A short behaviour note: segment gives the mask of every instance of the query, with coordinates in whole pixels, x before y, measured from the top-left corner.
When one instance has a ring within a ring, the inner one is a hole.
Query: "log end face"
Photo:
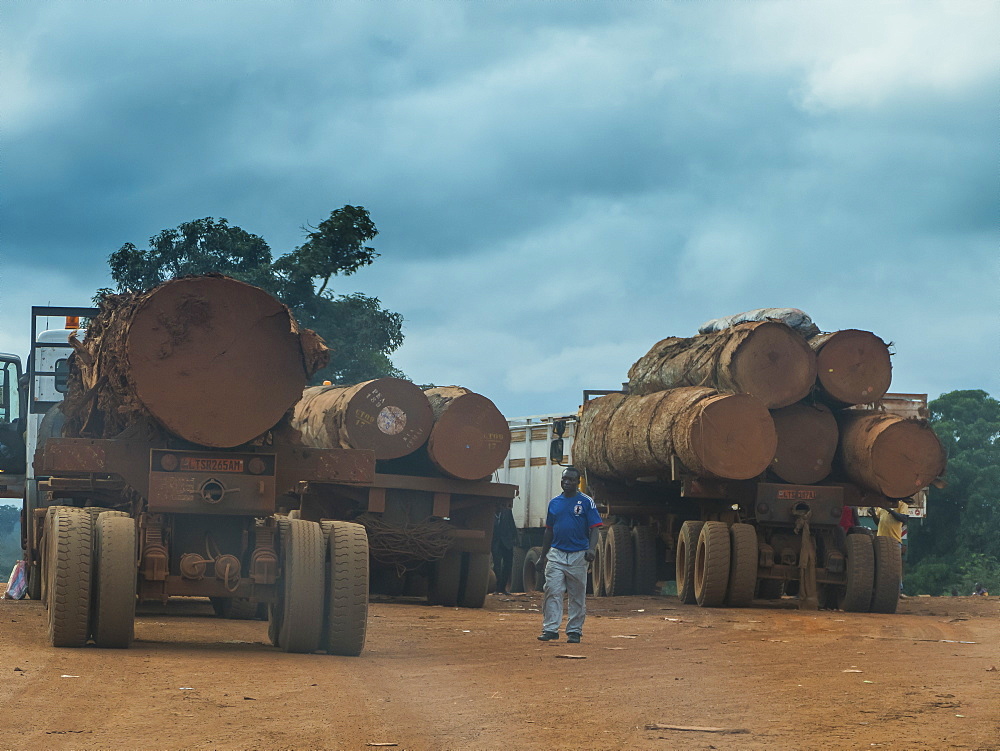
[[[387,377],[366,382],[355,388],[344,406],[342,428],[350,448],[374,450],[377,460],[393,459],[408,455],[427,442],[433,423],[433,414],[427,396],[413,383],[403,379]]]
[[[878,483],[877,490],[889,498],[906,498],[925,488],[944,472],[946,461],[945,451],[932,429],[924,422],[913,420],[896,419],[878,434],[871,451],[872,466]]]
[[[771,415],[760,400],[748,394],[719,394],[701,402],[700,413],[692,424],[690,446],[702,471],[708,475],[725,479],[743,480],[753,478],[765,471],[772,461],[777,447],[777,436]]]
[[[511,437],[507,421],[491,400],[479,394],[463,389],[461,393],[451,395],[451,399],[434,424],[427,446],[428,457],[444,473],[457,479],[478,480],[489,476],[502,465],[510,447]]]
[[[818,379],[823,391],[832,399],[842,404],[868,404],[876,402],[883,397],[890,387],[891,379],[891,362],[888,347],[882,339],[870,332],[858,330],[844,330],[826,336],[817,353]]]
[[[801,336],[785,324],[771,321],[752,324],[743,324],[747,332],[745,337],[732,357],[731,370],[733,390],[753,395],[761,401],[767,409],[775,409],[791,405],[805,398],[813,388],[817,374],[817,365],[815,353]]]
[[[125,349],[129,375],[137,397],[153,417],[174,434],[192,442],[209,447],[232,447],[245,443],[272,428],[300,396],[306,380],[300,343],[287,308],[261,289],[222,276],[178,278],[152,291],[137,309],[128,327]]]
[[[792,484],[811,484],[821,481],[830,474],[838,443],[839,432],[836,420],[829,408],[822,405],[812,405],[799,403],[771,412],[777,435],[777,450],[769,468],[780,478]]]

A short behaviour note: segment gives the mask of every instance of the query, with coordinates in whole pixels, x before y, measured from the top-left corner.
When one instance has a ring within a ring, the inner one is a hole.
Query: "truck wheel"
[[[741,523],[735,523],[730,527],[731,545],[731,559],[727,595],[724,603],[730,607],[745,607],[751,605],[757,582],[758,553],[756,529],[752,525]]]
[[[133,639],[136,600],[136,579],[137,575],[135,522],[131,517],[113,512],[99,514],[94,522],[94,562],[96,570],[93,582],[94,591],[93,606],[93,637],[97,646],[107,648],[127,648]]]
[[[63,507],[47,514],[47,570],[48,582],[46,596],[50,645],[56,647],[81,647],[86,644],[89,630],[93,532],[91,516],[82,510]],[[52,514],[51,523],[48,518],[48,514]]]
[[[490,570],[490,555],[486,553],[465,553],[463,557],[463,578],[459,599],[459,605],[468,608],[482,608],[485,602],[489,585]]]
[[[846,582],[839,600],[839,606],[842,610],[850,612],[867,612],[871,605],[874,577],[874,550],[870,536],[859,534],[849,534],[846,543]]]
[[[606,596],[615,596],[628,595],[632,593],[633,555],[631,532],[627,526],[620,524],[614,524],[609,527],[604,547],[602,564]]]
[[[717,607],[723,604],[727,590],[730,570],[731,546],[729,530],[725,522],[710,521],[705,523],[698,538],[694,570],[694,586],[696,599],[699,606],[706,607]]]
[[[544,570],[540,570],[540,567],[536,568],[536,565],[542,556],[542,548],[538,547],[534,547],[527,551],[522,568],[522,580],[525,593],[544,592]]]
[[[280,637],[285,585],[284,577],[279,577],[277,584],[278,595],[277,602],[268,605],[268,636],[272,645],[280,647]],[[281,560],[287,543],[289,524],[287,517],[275,515],[277,529],[275,539],[279,560]]]
[[[326,542],[318,523],[300,520],[289,520],[289,526],[282,552],[284,592],[279,640],[283,651],[306,653],[315,651],[319,648],[322,635],[325,586],[325,572]]]
[[[606,541],[606,531],[602,529],[599,532],[599,539],[595,554],[595,558],[590,567],[589,575],[594,596],[598,597],[602,597],[606,596],[606,591],[604,585],[603,562],[603,552]]]
[[[510,592],[525,592],[524,585],[523,571],[524,561],[527,554],[527,549],[520,547],[515,547],[513,550],[511,573]]]
[[[874,579],[872,599],[870,608],[871,612],[891,614],[896,612],[898,604],[902,563],[900,545],[890,538],[882,536],[876,536],[873,540],[874,564]]]
[[[429,583],[428,602],[433,605],[440,605],[452,608],[458,604],[459,588],[461,583],[462,565],[462,554],[454,551],[449,551],[443,558],[435,562],[433,572]]]
[[[655,589],[657,573],[656,546],[656,538],[652,527],[648,525],[641,525],[632,528],[632,544],[634,552],[634,570],[633,574],[634,592],[639,595],[649,595]]]
[[[683,604],[694,604],[696,600],[694,589],[694,571],[698,539],[704,522],[689,520],[682,524],[676,548],[676,580],[678,597]]]
[[[328,654],[348,656],[358,656],[363,649],[366,637],[369,591],[369,550],[367,533],[363,525],[347,522],[334,522],[328,534],[329,556],[329,570],[327,581],[326,618],[322,645]]]

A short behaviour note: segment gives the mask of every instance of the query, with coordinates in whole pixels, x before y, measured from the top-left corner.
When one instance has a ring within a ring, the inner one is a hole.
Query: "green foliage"
[[[932,424],[948,454],[947,486],[941,489],[932,487],[929,492],[928,514],[921,524],[909,524],[909,557],[911,564],[906,577],[906,591],[934,594],[950,593],[954,587],[962,594],[969,594],[978,580],[991,591],[1000,593],[1000,403],[981,390],[965,390],[946,393],[929,404]]]
[[[391,363],[390,355],[403,343],[402,315],[383,309],[379,300],[360,293],[336,295],[327,287],[333,275],[350,275],[379,256],[367,243],[379,234],[364,206],[348,206],[338,209],[305,236],[307,242],[273,262],[271,249],[263,239],[228,223],[226,219],[205,218],[185,223],[150,238],[148,250],[141,250],[128,242],[109,256],[109,264],[118,292],[147,290],[173,277],[213,272],[222,273],[263,288],[289,306],[299,323],[318,332],[332,349],[331,364],[314,376],[313,382],[329,381],[348,384],[383,376],[403,376]],[[94,299],[95,303],[113,290],[100,289]]]

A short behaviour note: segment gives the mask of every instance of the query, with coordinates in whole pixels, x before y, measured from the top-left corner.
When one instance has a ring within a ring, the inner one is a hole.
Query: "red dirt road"
[[[136,624],[137,643],[130,650],[52,649],[46,645],[44,608],[37,602],[0,600],[0,688],[6,719],[0,747],[15,749],[503,749],[1000,749],[1000,598],[912,598],[894,616],[789,610],[790,600],[751,608],[707,610],[679,604],[676,598],[635,597],[592,599],[583,644],[538,643],[540,597],[523,595],[490,599],[482,611],[431,607],[413,602],[377,603],[371,607],[368,647],[361,658],[284,654],[267,645],[266,623],[214,619],[207,601],[189,600],[142,612]],[[652,723],[717,728],[725,731],[646,729]]]

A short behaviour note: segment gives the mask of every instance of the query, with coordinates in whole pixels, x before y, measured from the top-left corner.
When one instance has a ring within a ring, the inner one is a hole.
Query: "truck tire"
[[[652,527],[648,525],[641,525],[632,528],[632,545],[634,553],[634,569],[633,574],[634,592],[638,595],[651,595],[656,587],[657,573],[656,538]]]
[[[606,591],[604,586],[603,563],[603,552],[606,541],[606,531],[602,528],[599,532],[599,539],[594,560],[590,565],[589,576],[592,592],[595,597],[602,597],[606,596]]]
[[[614,524],[609,527],[603,551],[603,559],[602,564],[604,579],[604,585],[606,596],[620,596],[632,594],[634,557],[632,547],[632,540],[630,528],[622,524]]]
[[[323,628],[323,607],[325,591],[325,575],[326,542],[318,523],[298,519],[290,520],[282,552],[284,591],[279,639],[281,648],[287,652],[307,653],[316,651],[320,645]]]
[[[322,647],[329,655],[357,656],[363,650],[366,638],[369,592],[369,549],[367,533],[363,525],[339,521],[333,522],[328,533],[329,570],[327,576],[326,613]]]
[[[729,607],[745,607],[751,605],[757,582],[758,549],[756,529],[751,525],[743,523],[735,523],[730,527],[731,547],[731,555],[728,590],[724,603]]]
[[[874,564],[874,578],[872,598],[870,608],[871,612],[890,614],[896,612],[899,598],[902,561],[900,545],[892,539],[884,536],[876,536],[873,540]]]
[[[542,556],[542,547],[534,547],[527,551],[522,568],[522,579],[525,593],[544,592],[544,569],[536,565]]]
[[[711,521],[705,523],[699,536],[696,552],[694,572],[694,584],[696,601],[700,607],[718,607],[723,604],[726,596],[730,572],[731,546],[729,530],[725,522]]]
[[[528,551],[522,547],[514,547],[512,560],[511,573],[510,591],[516,593],[525,591],[523,573],[524,561]]]
[[[48,627],[50,644],[55,647],[81,647],[86,645],[90,623],[91,577],[93,554],[93,528],[91,515],[79,509],[61,507],[46,514],[48,538],[47,545],[47,587]],[[48,514],[53,514],[50,522]]]
[[[461,582],[462,566],[462,553],[449,551],[443,558],[435,562],[433,572],[429,583],[428,602],[433,605],[440,605],[448,607],[454,607],[458,604],[459,590]]]
[[[688,520],[682,524],[676,547],[676,580],[678,597],[683,604],[694,604],[696,600],[694,589],[694,570],[698,539],[704,522],[700,521]]]
[[[128,648],[133,638],[136,602],[137,554],[135,521],[127,515],[116,512],[106,512],[98,515],[94,521],[94,564],[96,569],[93,581],[93,637],[97,647],[110,648]]]
[[[277,584],[278,595],[277,602],[268,605],[268,636],[272,645],[280,647],[280,636],[285,584],[284,577],[279,577]],[[284,516],[275,515],[276,527],[275,541],[279,560],[282,560],[287,542],[290,521]]]
[[[875,561],[872,540],[869,536],[861,534],[849,534],[846,541],[846,582],[838,602],[840,609],[850,612],[866,612],[870,609],[873,590]]]
[[[464,553],[463,558],[463,570],[462,583],[458,602],[461,607],[470,608],[482,608],[485,602],[489,586],[489,580],[491,571],[490,562],[490,555],[486,553]]]

